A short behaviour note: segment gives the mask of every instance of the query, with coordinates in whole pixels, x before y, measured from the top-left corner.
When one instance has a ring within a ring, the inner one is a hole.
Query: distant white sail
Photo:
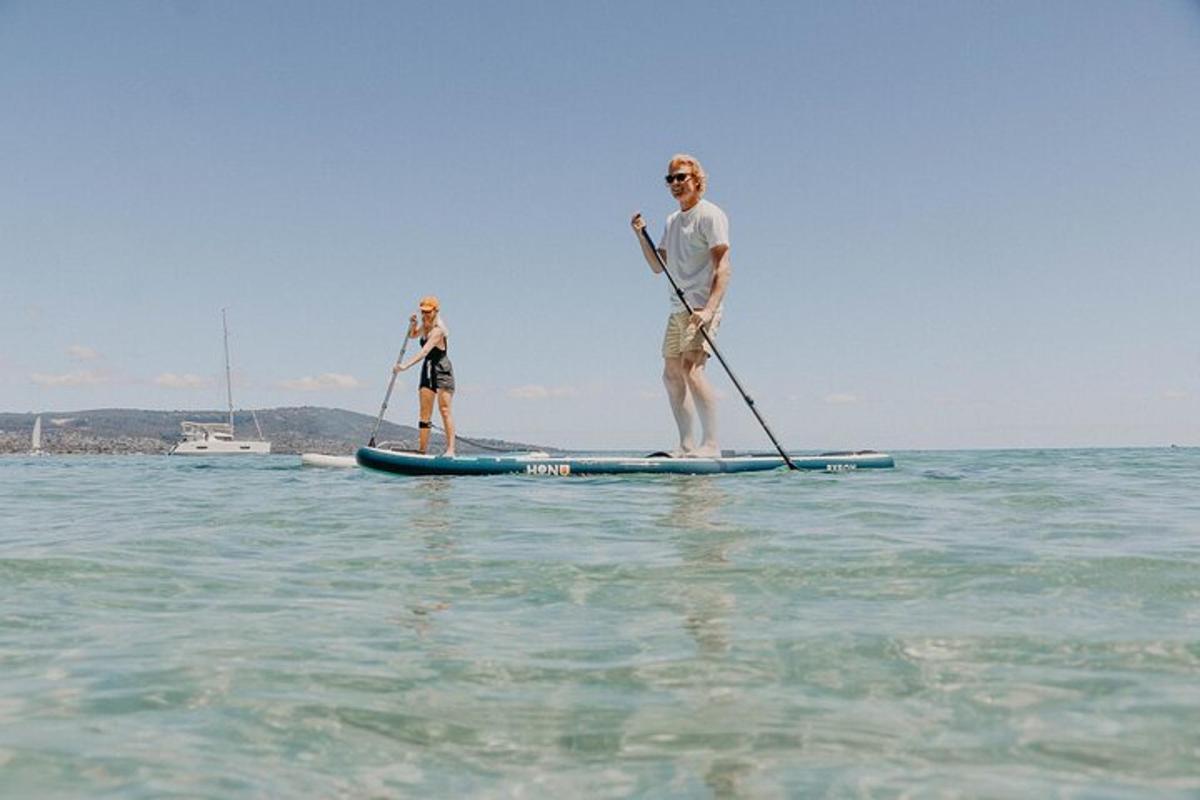
[[[228,421],[219,423],[185,421],[181,423],[183,438],[168,451],[168,455],[212,455],[253,454],[264,455],[270,453],[271,443],[263,439],[256,415],[254,419],[260,440],[237,440],[234,428],[234,413],[232,395],[228,335],[225,309],[221,309],[224,337],[225,369],[228,411]]]
[[[34,454],[42,454],[42,419],[39,415],[35,420],[31,440],[31,452]]]

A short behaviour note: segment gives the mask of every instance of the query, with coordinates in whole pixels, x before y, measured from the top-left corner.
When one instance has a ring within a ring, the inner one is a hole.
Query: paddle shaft
[[[766,421],[757,409],[754,401],[745,390],[706,330],[702,324],[699,329],[705,341],[724,369],[747,405],[790,470],[799,470],[779,443]],[[647,229],[643,227],[641,232],[680,301],[689,314],[694,313],[683,292],[671,275],[663,258],[656,247]]]
[[[397,373],[393,370],[381,408],[373,431],[368,443],[368,447],[374,447],[376,443],[376,436],[380,428],[392,392],[397,378]],[[411,338],[408,333],[408,329],[406,329],[406,335],[399,355],[396,360],[396,363],[402,363],[408,342]]]

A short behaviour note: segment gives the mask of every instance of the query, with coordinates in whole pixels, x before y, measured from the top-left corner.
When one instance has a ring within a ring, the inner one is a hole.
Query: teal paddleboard
[[[787,468],[780,455],[738,455],[714,458],[696,458],[553,455],[538,452],[496,455],[433,456],[407,451],[395,451],[363,446],[355,454],[359,465],[373,469],[407,475],[490,475],[515,474],[536,477],[561,477],[575,475],[676,474],[686,475],[761,472]],[[791,456],[792,462],[802,470],[834,472],[895,467],[891,455],[872,451],[858,451]]]

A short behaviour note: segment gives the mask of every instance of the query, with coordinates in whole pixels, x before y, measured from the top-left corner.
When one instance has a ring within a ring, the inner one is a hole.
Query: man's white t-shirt
[[[662,241],[667,254],[667,268],[692,308],[697,310],[705,306],[711,293],[714,271],[710,249],[720,245],[729,246],[728,220],[724,212],[714,203],[701,199],[696,205],[686,211],[677,210],[668,216]],[[671,293],[672,308],[676,311],[685,310],[672,288]]]

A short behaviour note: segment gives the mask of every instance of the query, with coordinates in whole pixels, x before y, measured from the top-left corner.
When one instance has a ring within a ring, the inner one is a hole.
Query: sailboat
[[[236,438],[231,387],[231,377],[226,310],[222,308],[222,317],[224,336],[225,369],[228,409],[228,422],[203,422],[185,421],[181,423],[182,439],[167,453],[175,455],[264,455],[270,453],[271,443],[262,439],[261,427],[258,440],[240,440]],[[257,416],[255,422],[257,428]]]
[[[36,418],[33,428],[31,439],[31,455],[43,455],[42,442],[42,419],[40,415]]]

